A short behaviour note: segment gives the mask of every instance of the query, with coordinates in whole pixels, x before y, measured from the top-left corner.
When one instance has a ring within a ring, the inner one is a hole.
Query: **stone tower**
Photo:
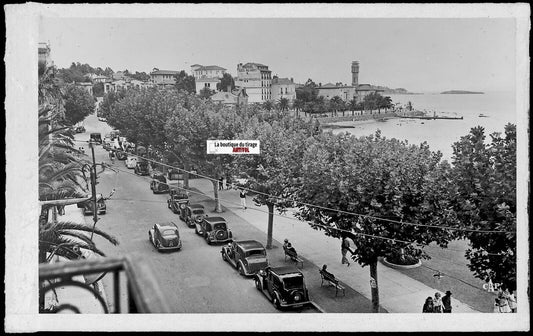
[[[358,86],[358,82],[359,66],[359,62],[357,61],[353,61],[352,64],[351,68],[352,78],[352,86]]]

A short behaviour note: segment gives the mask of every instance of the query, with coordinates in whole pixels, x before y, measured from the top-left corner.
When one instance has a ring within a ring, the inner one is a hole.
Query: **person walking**
[[[241,203],[242,209],[245,210],[247,209],[246,204],[246,194],[245,190],[241,189],[240,193],[239,194],[240,199]]]
[[[429,296],[426,300],[423,306],[422,313],[434,313],[434,309],[433,298]]]
[[[495,298],[495,301],[493,307],[493,313],[501,313],[500,309],[500,305],[499,300],[498,298]]]
[[[436,292],[433,300],[434,310],[435,313],[443,313],[443,304],[440,293]]]
[[[512,293],[509,294],[508,298],[509,308],[510,308],[512,313],[516,313],[517,309],[516,291],[517,290],[513,290]]]
[[[341,247],[341,253],[342,255],[341,264],[345,264],[346,263],[348,268],[350,265],[350,263],[347,257],[346,256],[347,252],[351,252],[349,253],[353,254],[353,252],[350,248],[350,245],[348,237],[345,234],[342,238]]]
[[[222,189],[223,182],[223,178],[221,177],[220,176],[218,186],[218,190],[222,190],[223,188]]]
[[[446,313],[450,313],[452,312],[451,297],[452,293],[448,290],[446,292],[444,297],[442,297],[443,308],[443,312]]]

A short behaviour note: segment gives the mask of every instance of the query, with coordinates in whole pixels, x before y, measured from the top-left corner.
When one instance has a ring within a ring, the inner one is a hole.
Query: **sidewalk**
[[[274,253],[283,255],[282,242],[286,237],[294,245],[300,255],[308,261],[304,266],[303,270],[314,269],[319,282],[318,268],[324,264],[328,264],[328,270],[332,273],[342,282],[371,301],[369,266],[363,268],[359,264],[352,262],[350,267],[341,264],[340,243],[338,239],[326,236],[322,231],[314,230],[305,222],[291,219],[288,212],[284,217],[275,216],[273,231],[273,249],[268,251],[269,257]],[[387,311],[393,313],[420,313],[425,299],[429,296],[433,297],[435,293],[441,291],[409,277],[378,262],[378,280],[380,304]],[[218,192],[225,214],[220,215],[230,218],[230,212],[244,220],[265,233],[265,243],[267,228],[267,211],[266,206],[256,207],[250,196],[247,197],[247,210],[241,210],[238,190],[224,190]],[[211,182],[205,179],[190,179],[190,187],[195,188],[212,198],[213,191]],[[478,313],[479,311],[464,303],[452,296],[452,313]],[[235,232],[236,239],[247,239],[241,233]],[[308,283],[315,283],[317,279],[308,279]],[[329,296],[335,298],[334,294]]]
[[[94,294],[80,287],[70,286],[64,286],[56,288],[57,300],[52,292],[47,293],[45,300],[56,305],[69,304],[76,307],[83,314],[97,314],[104,313],[104,309]],[[65,214],[61,216],[58,216],[58,221],[70,221],[76,223],[85,224],[85,217],[82,212],[82,209],[78,208],[75,204],[66,206],[65,207]],[[97,284],[97,290],[107,303],[107,299],[100,280]],[[73,277],[73,280],[85,283],[85,279],[83,275]],[[67,309],[60,312],[62,313],[72,313],[73,311]],[[65,259],[56,260],[58,262],[64,261]]]

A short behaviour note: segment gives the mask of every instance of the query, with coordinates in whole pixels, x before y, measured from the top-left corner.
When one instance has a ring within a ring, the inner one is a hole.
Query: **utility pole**
[[[94,150],[94,141],[90,138],[89,144],[90,150],[91,148],[92,158],[93,164],[92,165],[90,173],[93,204],[93,228],[91,234],[91,240],[92,242],[95,227],[98,220],[97,212],[98,212],[97,204],[96,187],[96,166]]]

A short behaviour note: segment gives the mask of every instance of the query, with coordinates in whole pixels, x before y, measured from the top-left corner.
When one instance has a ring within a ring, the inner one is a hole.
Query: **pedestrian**
[[[436,292],[433,300],[434,308],[434,312],[437,313],[443,313],[443,304],[440,293]]]
[[[423,306],[423,308],[422,312],[425,313],[434,313],[433,298],[429,296],[426,300]]]
[[[517,309],[516,291],[517,290],[513,290],[511,294],[510,292],[508,299],[509,307],[510,308],[512,313],[516,313]]]
[[[510,295],[507,289],[508,288],[500,288],[498,296],[500,311],[502,313],[511,313],[511,309],[508,302],[508,295]]]
[[[225,190],[227,189],[227,181],[226,177],[222,177],[222,189]]]
[[[323,273],[327,276],[331,278],[334,278],[333,274],[327,271],[327,266],[325,263],[322,268],[322,273]]]
[[[221,176],[219,179],[219,186],[218,190],[222,190],[222,183],[223,179]]]
[[[245,210],[247,209],[246,204],[246,194],[245,190],[241,189],[239,196],[240,198],[242,209]]]
[[[495,300],[493,308],[493,313],[498,313],[502,312],[500,310],[500,306],[499,299],[497,298],[495,298]]]
[[[452,293],[448,290],[447,292],[446,290],[445,296],[442,297],[443,308],[443,312],[446,313],[450,313],[452,312],[451,297]]]
[[[290,242],[287,245],[287,251],[288,251],[292,252],[291,256],[291,260],[296,261],[297,261],[297,253],[295,249]]]
[[[353,251],[351,251],[350,246],[349,240],[347,236],[345,234],[343,237],[342,235],[341,250],[342,257],[341,262],[341,264],[345,264],[346,263],[348,268],[350,265],[350,263],[346,257],[347,252],[349,252],[353,255]]]

